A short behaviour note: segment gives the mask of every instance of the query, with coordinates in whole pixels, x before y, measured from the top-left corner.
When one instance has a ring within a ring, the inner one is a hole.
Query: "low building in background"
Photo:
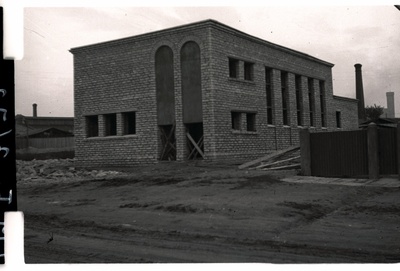
[[[33,116],[16,115],[15,119],[16,135],[16,140],[17,158],[21,158],[21,153],[30,153],[28,157],[37,159],[44,155],[38,155],[38,153],[53,152],[61,151],[62,152],[68,151],[70,154],[67,155],[68,158],[73,158],[74,144],[74,117],[37,117],[36,104],[33,104]],[[53,158],[57,158],[56,154]]]

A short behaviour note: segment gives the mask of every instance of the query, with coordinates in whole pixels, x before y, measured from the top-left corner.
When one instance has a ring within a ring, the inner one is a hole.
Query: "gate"
[[[310,133],[310,139],[311,143],[310,147],[311,157],[311,175],[315,176],[338,177],[359,176],[368,175],[367,133],[364,129],[359,131]]]
[[[301,166],[303,175],[321,176],[328,177],[368,177],[372,179],[379,178],[380,175],[389,175],[400,174],[400,124],[395,128],[379,128],[374,124],[369,126],[367,130],[325,132],[311,133],[306,129],[300,131]]]
[[[379,160],[379,168],[380,174],[386,175],[393,174],[397,174],[397,167],[398,161],[397,152],[397,148],[396,129],[378,129],[378,138]]]

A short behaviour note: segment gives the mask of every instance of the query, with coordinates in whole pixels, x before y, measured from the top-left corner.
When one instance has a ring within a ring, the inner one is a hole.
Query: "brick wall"
[[[229,29],[215,27],[211,29],[212,53],[212,70],[214,101],[213,110],[215,128],[214,132],[216,144],[215,145],[214,158],[221,159],[255,158],[277,149],[286,148],[291,145],[299,144],[296,104],[295,83],[295,75],[301,75],[302,110],[303,127],[308,127],[310,123],[308,88],[308,78],[312,78],[314,93],[313,99],[315,106],[313,131],[334,129],[334,116],[327,116],[334,114],[332,97],[333,93],[332,84],[331,64],[309,58],[302,55],[297,55],[260,41],[251,39],[246,35],[233,35]],[[257,132],[250,132],[244,131],[240,132],[231,130],[230,111],[240,111],[244,112],[251,111],[257,113]],[[265,67],[272,68],[273,104],[274,125],[267,125],[266,95],[265,84]],[[289,120],[288,125],[283,125],[282,97],[281,88],[281,71],[287,72],[288,99],[287,100]],[[321,109],[319,93],[319,81],[324,81],[326,118],[326,128],[321,128]],[[249,62],[254,63],[254,81],[246,81],[243,77],[243,62]],[[229,78],[229,67],[228,62],[229,58],[239,59],[239,78]]]
[[[333,98],[333,102],[334,106],[332,108],[332,114],[335,118],[335,122],[334,127],[336,127],[336,118],[335,116],[336,112],[340,112],[341,120],[341,125],[342,127],[338,130],[353,130],[358,129],[358,101],[355,99],[351,99],[343,97],[334,96]]]
[[[171,35],[148,34],[110,42],[77,48],[70,50],[74,55],[74,87],[76,151],[75,155],[78,162],[81,166],[127,166],[140,163],[152,163],[157,161],[160,153],[161,145],[159,131],[157,125],[156,90],[155,85],[155,53],[159,47],[164,45],[168,46],[174,51],[175,107],[177,160],[184,160],[187,154],[186,147],[186,131],[182,121],[182,103],[180,61],[180,50],[187,41],[196,41],[200,47],[202,56],[201,62],[203,83],[202,81],[203,101],[209,99],[207,95],[210,88],[207,74],[209,61],[207,54],[208,49],[207,34],[204,30],[205,26],[201,25],[187,29],[173,29]],[[136,135],[121,135],[121,112],[136,112]],[[117,113],[117,136],[105,136],[103,114]],[[87,138],[85,116],[99,115],[99,136]],[[207,139],[204,147],[208,152],[208,144],[211,140]]]
[[[299,143],[296,110],[295,75],[301,75],[303,112],[302,110],[303,127],[309,127],[308,78],[313,78],[315,109],[314,131],[321,130],[319,90],[319,81],[325,81],[325,99],[327,114],[327,130],[336,129],[335,111],[343,106],[343,117],[354,110],[351,102],[339,102],[333,99],[331,64],[313,58],[286,48],[271,44],[212,21],[203,22],[95,45],[72,49],[74,57],[75,119],[76,157],[81,166],[99,166],[112,165],[127,166],[138,163],[152,163],[157,161],[161,146],[157,124],[157,115],[155,77],[155,53],[160,46],[166,45],[172,49],[174,64],[175,109],[177,160],[185,160],[187,155],[186,131],[182,116],[182,103],[180,57],[180,49],[187,41],[194,41],[199,45],[201,54],[201,76],[204,141],[205,160],[227,160],[255,158],[275,150]],[[267,125],[265,67],[272,68],[273,106],[274,125]],[[122,135],[123,118],[121,112],[136,112],[136,135]],[[287,98],[288,124],[283,126],[281,71],[287,72]],[[99,115],[99,137],[87,137],[85,116]],[[117,131],[115,136],[104,136],[104,115],[109,113],[116,114]],[[238,78],[229,78],[229,58],[239,59]],[[241,130],[232,130],[231,115],[232,111],[241,113]],[[255,131],[246,131],[247,122],[246,115],[255,113]],[[252,63],[252,80],[244,80],[245,62]],[[342,124],[351,127],[352,118],[347,118]]]

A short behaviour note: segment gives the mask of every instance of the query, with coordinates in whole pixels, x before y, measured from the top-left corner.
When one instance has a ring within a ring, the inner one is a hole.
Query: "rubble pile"
[[[102,178],[119,175],[121,173],[117,171],[93,170],[83,169],[78,169],[75,167],[75,163],[74,159],[50,159],[48,160],[38,160],[26,161],[18,160],[16,161],[17,171],[17,182],[25,181],[38,180],[43,180],[66,181],[74,179],[75,180]]]

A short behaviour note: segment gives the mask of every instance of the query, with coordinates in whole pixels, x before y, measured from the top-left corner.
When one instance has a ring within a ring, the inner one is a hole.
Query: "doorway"
[[[187,144],[186,143],[187,149],[187,160],[191,160],[204,159],[204,140],[203,127],[203,123],[192,123],[190,124],[186,124],[185,123]]]

